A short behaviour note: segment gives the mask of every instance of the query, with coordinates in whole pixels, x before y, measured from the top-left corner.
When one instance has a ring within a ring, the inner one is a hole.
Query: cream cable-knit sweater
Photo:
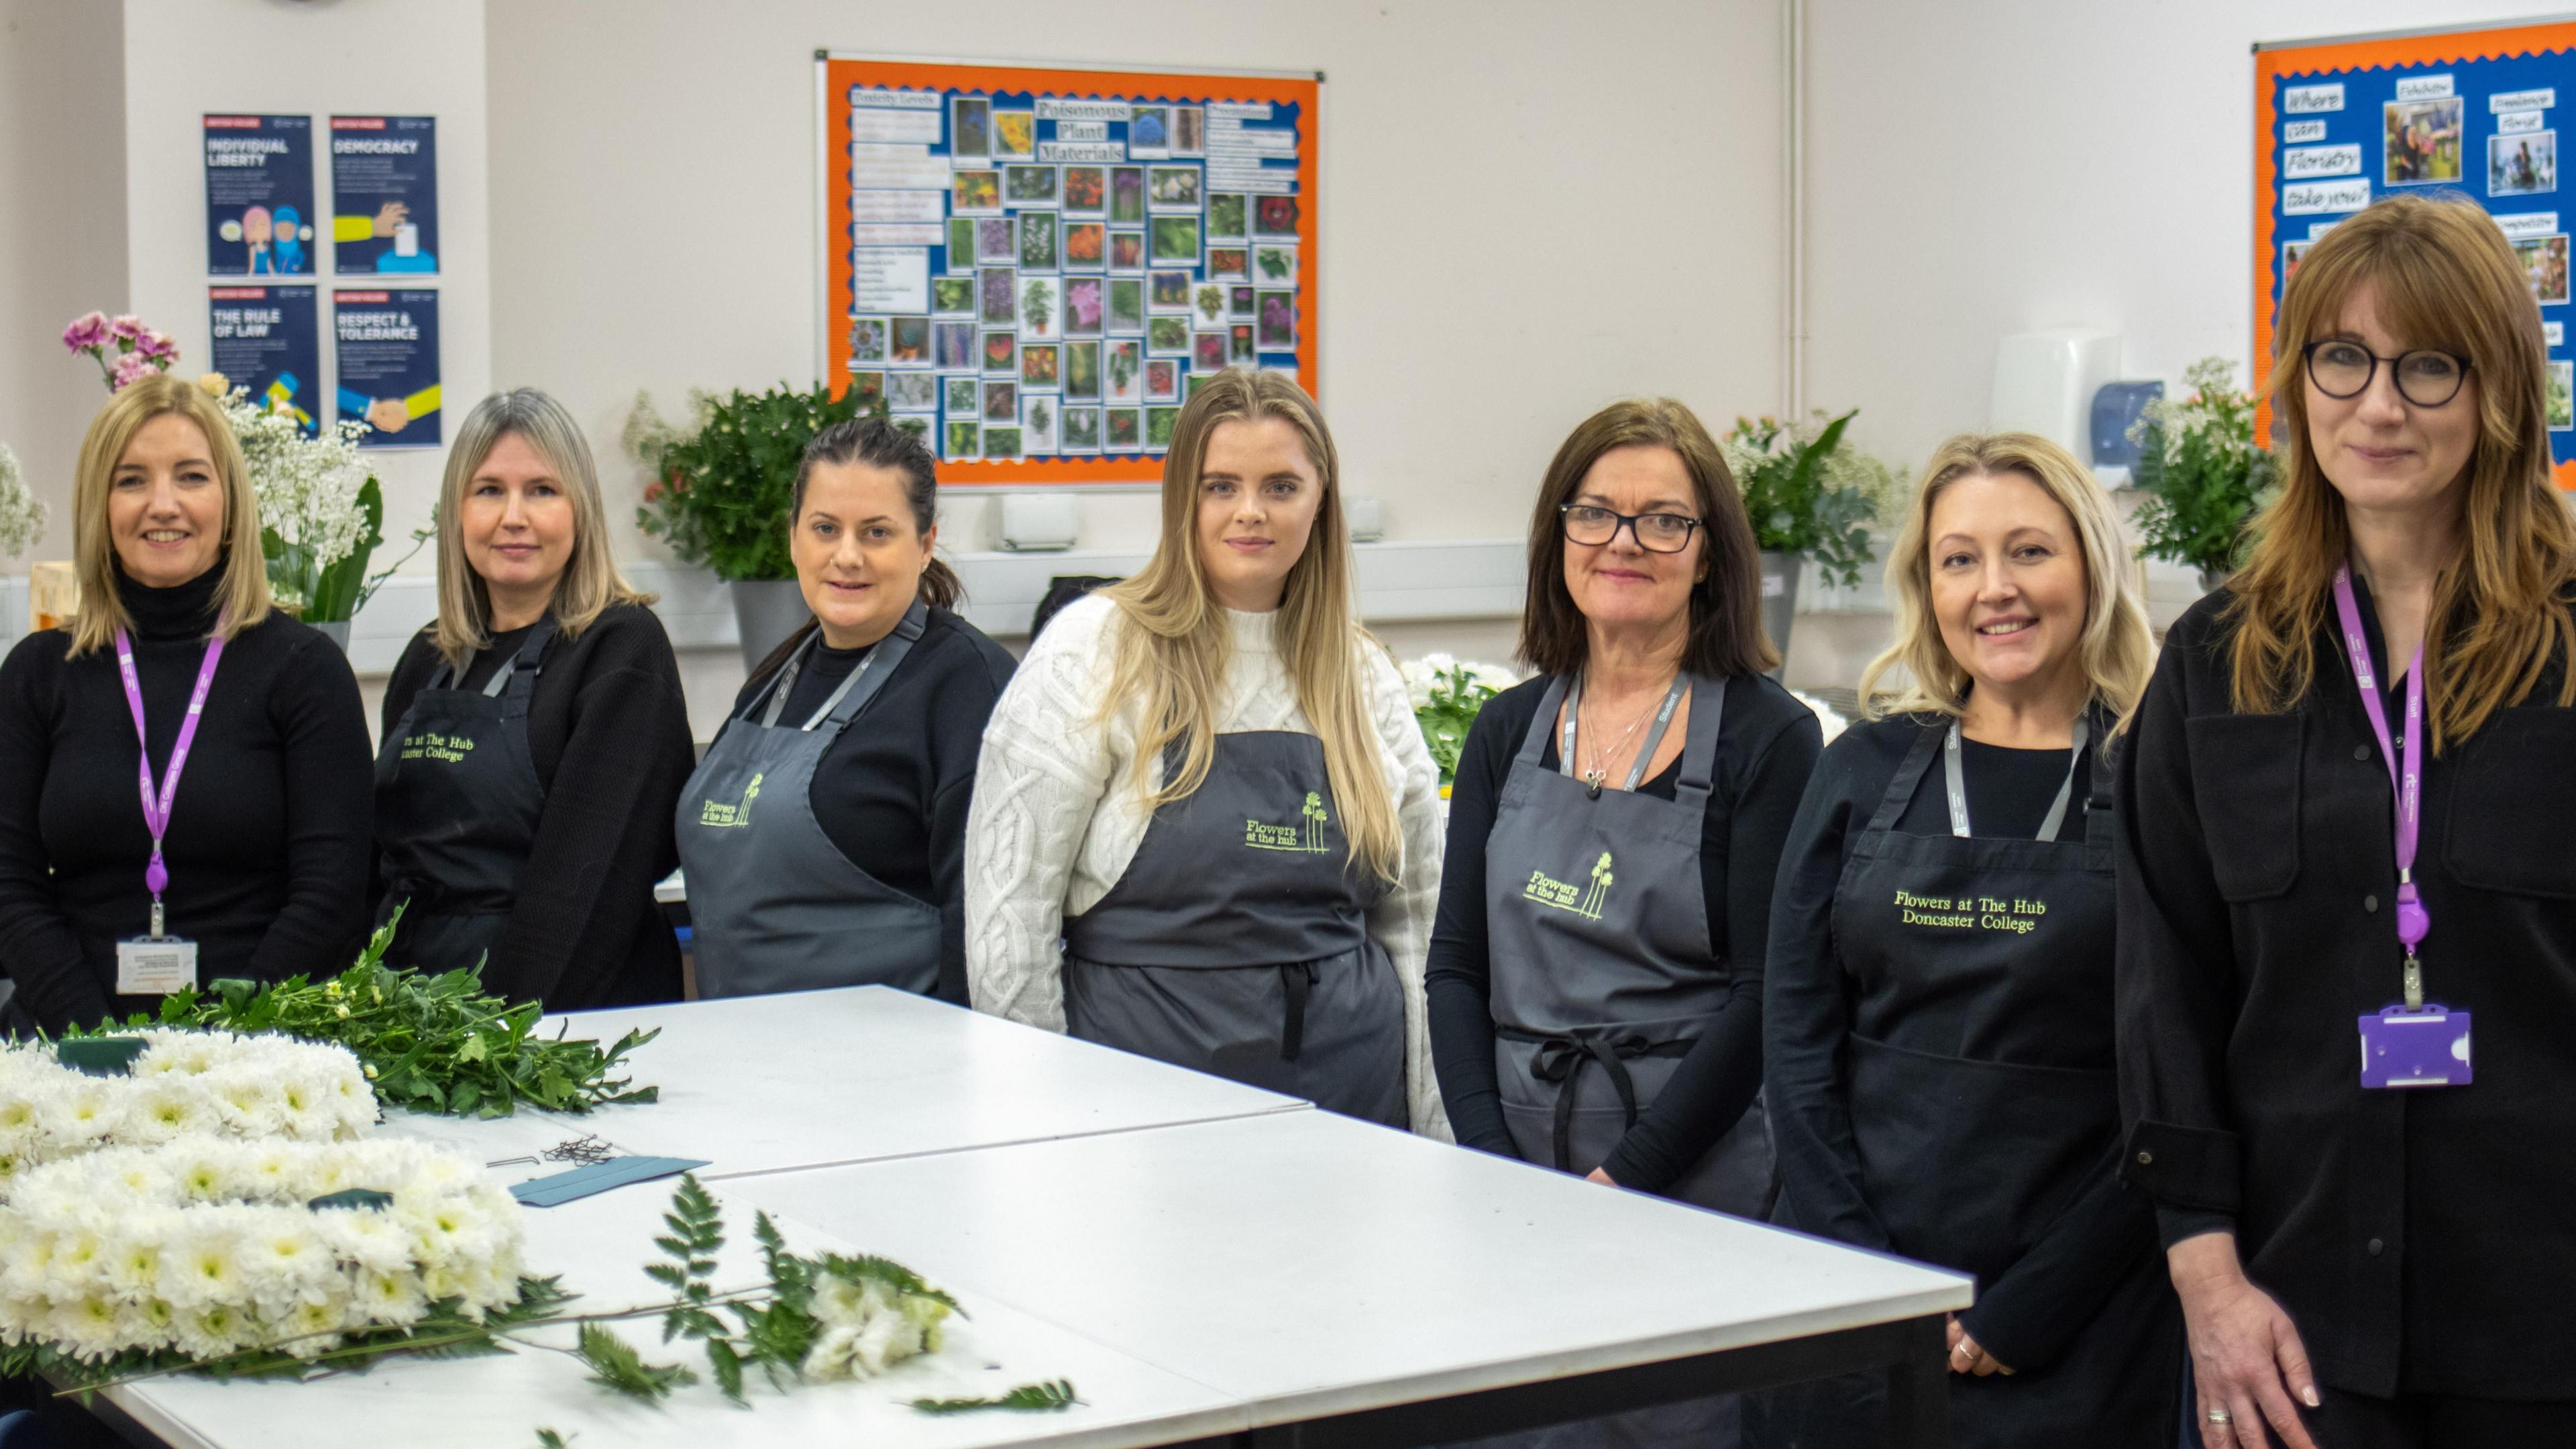
[[[977,1009],[1054,1031],[1065,1030],[1061,969],[1062,920],[1090,909],[1121,878],[1141,843],[1151,817],[1132,771],[1140,713],[1132,701],[1100,723],[1094,713],[1114,667],[1114,633],[1123,618],[1109,600],[1089,596],[1062,610],[1039,636],[996,705],[984,736],[967,835],[965,869],[966,956],[972,1002]],[[1398,804],[1404,856],[1396,884],[1367,918],[1367,932],[1390,957],[1405,1001],[1407,1102],[1415,1131],[1449,1139],[1431,1061],[1422,982],[1436,900],[1442,835],[1435,766],[1419,731],[1402,676],[1381,646],[1365,642],[1370,702],[1388,788]],[[1272,640],[1272,615],[1229,612],[1234,648],[1218,730],[1311,732]]]

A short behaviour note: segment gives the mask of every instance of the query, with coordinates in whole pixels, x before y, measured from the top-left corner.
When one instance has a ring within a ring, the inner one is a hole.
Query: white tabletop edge
[[[697,1170],[695,1174],[703,1182],[740,1181],[770,1176],[934,1158],[1044,1144],[1163,1131],[1175,1128],[1271,1117],[1316,1110],[1312,1102],[1291,1100],[1255,1111],[1218,1113],[1163,1122],[1139,1123],[1082,1131],[1071,1131],[872,1156],[721,1171],[711,1168]]]
[[[100,1391],[99,1395],[124,1413],[147,1432],[157,1436],[172,1449],[222,1449],[219,1445],[199,1432],[193,1425],[174,1415],[148,1396],[135,1391],[139,1385],[123,1385]]]

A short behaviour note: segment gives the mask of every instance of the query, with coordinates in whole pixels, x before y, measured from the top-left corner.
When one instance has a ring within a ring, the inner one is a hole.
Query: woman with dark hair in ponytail
[[[919,440],[880,419],[840,422],[813,438],[800,462],[789,519],[791,556],[812,618],[755,670],[680,800],[676,826],[693,921],[698,992],[707,998],[879,983],[965,1002],[962,865],[966,824],[982,732],[1015,662],[1000,646],[950,610],[962,593],[956,575],[936,557],[936,480],[932,458]]]

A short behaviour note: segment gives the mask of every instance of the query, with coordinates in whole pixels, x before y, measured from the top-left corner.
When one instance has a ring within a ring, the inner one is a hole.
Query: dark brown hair
[[[1753,530],[1718,444],[1690,409],[1675,399],[1628,399],[1604,408],[1574,428],[1547,469],[1530,525],[1527,586],[1518,653],[1533,668],[1552,675],[1571,675],[1584,665],[1589,646],[1586,624],[1565,583],[1561,506],[1573,501],[1589,471],[1604,454],[1621,447],[1660,447],[1674,452],[1691,480],[1700,525],[1697,544],[1703,572],[1689,594],[1690,629],[1681,664],[1688,673],[1709,677],[1737,677],[1768,671],[1780,662],[1762,629],[1759,613],[1760,561]]]
[[[881,417],[848,419],[825,428],[810,441],[802,454],[792,489],[788,525],[792,530],[801,514],[810,478],[818,464],[841,466],[863,464],[900,473],[918,534],[927,534],[937,522],[937,484],[935,462],[924,441]],[[918,598],[932,608],[952,608],[963,596],[963,584],[948,564],[934,556],[926,562],[918,582]],[[820,625],[811,616],[752,671],[752,680],[764,679],[778,670]]]

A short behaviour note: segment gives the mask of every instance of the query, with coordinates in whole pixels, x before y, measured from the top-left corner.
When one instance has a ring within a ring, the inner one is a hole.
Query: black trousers
[[[2380,1399],[2321,1386],[2322,1407],[2303,1413],[2303,1420],[2320,1449],[2517,1449],[2576,1444],[2576,1401],[2510,1401],[2435,1395],[2402,1395],[2395,1399]],[[2276,1446],[2282,1441],[2267,1434],[2267,1442]],[[2202,1442],[2195,1436],[2186,1436],[2189,1445]]]

